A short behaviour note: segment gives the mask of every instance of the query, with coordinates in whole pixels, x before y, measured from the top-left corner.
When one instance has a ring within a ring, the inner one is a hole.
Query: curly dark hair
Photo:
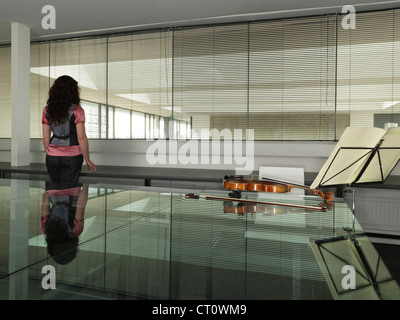
[[[48,120],[52,122],[57,125],[63,124],[68,118],[68,111],[72,104],[80,104],[80,96],[79,91],[78,82],[71,77],[66,75],[63,75],[56,79],[53,85],[49,91],[49,97],[47,101],[47,114]]]

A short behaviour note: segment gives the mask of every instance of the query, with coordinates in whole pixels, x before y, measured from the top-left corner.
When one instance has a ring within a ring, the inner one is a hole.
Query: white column
[[[11,136],[11,166],[21,166],[30,164],[30,29],[19,23],[11,23],[11,101],[12,113]]]
[[[27,268],[29,260],[28,259],[29,227],[29,181],[25,180],[11,179],[10,210],[9,253],[9,273],[11,274],[9,278],[9,300],[19,300],[26,299],[28,294],[28,275],[29,269]]]

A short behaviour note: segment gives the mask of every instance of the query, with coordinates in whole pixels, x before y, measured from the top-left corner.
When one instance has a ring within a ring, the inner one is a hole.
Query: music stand
[[[310,187],[312,189],[316,189],[329,186],[349,186],[353,195],[353,204],[352,208],[353,216],[353,231],[354,229],[355,199],[355,191],[353,187],[357,185],[372,183],[384,183],[399,161],[400,159],[400,127],[393,127],[386,130],[380,128],[368,127],[348,127],[343,134]]]
[[[311,247],[324,276],[333,298],[341,300],[346,299],[400,299],[400,287],[396,280],[392,275],[387,267],[372,244],[365,235],[352,235],[322,240],[311,241]],[[349,269],[342,269],[347,266],[354,267],[354,288],[349,287],[345,278]]]

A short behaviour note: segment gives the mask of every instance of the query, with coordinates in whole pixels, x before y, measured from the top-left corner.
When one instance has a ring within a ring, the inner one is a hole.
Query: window
[[[114,125],[115,123],[115,136],[113,136],[117,139],[130,139],[131,135],[130,134],[131,130],[130,123],[131,119],[130,118],[130,111],[125,109],[117,108],[115,108],[115,115],[114,113],[115,120]]]
[[[112,107],[108,107],[108,113],[107,111],[108,117],[108,139],[113,139],[115,138],[114,131],[114,108]]]
[[[192,122],[192,128],[200,138],[202,130],[215,128],[219,130],[226,128],[247,129],[248,98],[248,24],[229,25],[195,28],[183,28],[174,32],[174,67],[173,72],[174,85],[173,89],[174,103],[174,119],[188,123]],[[178,124],[178,138],[186,138],[186,130]]]
[[[249,128],[254,128],[255,140],[333,140],[335,129],[335,61],[336,57],[335,44],[336,30],[334,17],[328,16],[297,19],[288,19],[250,24],[249,39],[249,112],[248,116]]]
[[[400,48],[400,23],[399,10],[388,10],[386,11],[372,12],[357,14],[356,23],[356,29],[338,29],[338,51],[337,90],[338,94],[337,101],[337,116],[345,114],[349,117],[349,126],[381,126],[381,122],[375,120],[386,114],[387,123],[397,122],[391,121],[392,115],[400,112],[399,80],[400,64],[400,58],[398,53]]]
[[[99,129],[94,127],[100,125],[98,114],[98,104],[106,104],[106,70],[107,42],[105,37],[98,37],[100,38],[66,40],[32,44],[31,47],[31,119],[31,137],[38,138],[42,136],[40,119],[43,108],[46,104],[48,97],[48,90],[53,84],[56,78],[63,75],[68,75],[74,78],[78,82],[80,89],[80,95],[82,102],[86,104],[87,112],[86,113],[87,120],[86,125],[89,129],[88,137],[93,138],[99,138]]]
[[[188,139],[192,138],[209,139],[211,130],[253,129],[256,140],[338,140],[347,126],[375,126],[375,115],[391,115],[400,113],[399,79],[400,67],[400,26],[399,9],[374,12],[357,12],[356,29],[342,29],[341,14],[195,27],[186,27],[118,35],[37,43],[31,45],[31,137],[41,138],[40,117],[47,100],[48,89],[59,75],[68,74],[77,80],[81,88],[81,98],[87,105],[88,126],[91,138],[112,139]],[[0,47],[0,65],[3,82],[0,106],[2,110],[0,137],[10,137],[10,95],[9,76],[10,47]],[[387,126],[395,125],[396,121],[387,121]]]
[[[100,138],[102,139],[106,139],[107,137],[107,107],[103,105],[101,105],[101,109],[100,110],[101,114],[100,119]]]
[[[81,102],[81,105],[85,112],[85,125],[86,133],[88,138],[98,139],[99,137],[99,106],[96,104],[94,104],[86,102]]]
[[[145,115],[142,113],[132,111],[132,138],[135,139],[145,139]]]

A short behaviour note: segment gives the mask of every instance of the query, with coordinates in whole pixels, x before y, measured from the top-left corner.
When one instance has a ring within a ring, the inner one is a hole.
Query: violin
[[[232,201],[224,201],[223,206],[223,212],[226,213],[238,214],[240,216],[247,214],[260,213],[269,215],[282,214],[292,212],[291,208],[284,207],[280,207],[258,204],[248,204],[239,202],[237,205],[234,205]]]
[[[226,213],[238,214],[240,216],[247,214],[260,213],[264,215],[274,215],[292,213],[300,212],[304,212],[304,209],[311,209],[309,208],[301,208],[281,207],[274,205],[268,205],[260,203],[261,204],[251,204],[253,203],[248,204],[243,202],[238,202],[238,204],[234,205],[233,201],[224,201],[223,206],[223,212]],[[320,203],[319,207],[322,211],[329,210],[333,210],[333,203],[329,202],[327,204],[323,203]],[[314,207],[313,210],[317,210]]]
[[[320,196],[323,200],[329,202],[333,200],[334,196],[332,192],[327,192],[326,195],[320,190],[316,189],[312,189],[306,186],[299,185],[295,184],[290,184],[271,179],[261,180],[252,180],[254,179],[247,180],[242,177],[237,178],[232,176],[231,177],[225,176],[224,179],[224,188],[233,191],[233,193],[229,195],[232,197],[240,198],[240,191],[255,191],[260,192],[281,193],[285,193],[290,192],[292,188],[298,188],[306,190],[310,190],[314,194]]]

